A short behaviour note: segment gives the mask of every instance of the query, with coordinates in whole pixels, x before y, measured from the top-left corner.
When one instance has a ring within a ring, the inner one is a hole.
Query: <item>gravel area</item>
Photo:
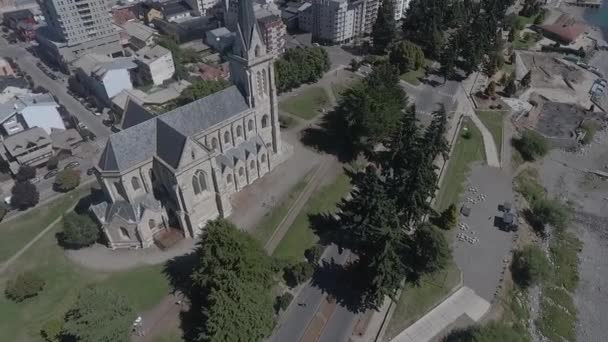
[[[603,314],[608,304],[608,232],[608,180],[583,172],[587,170],[595,170],[608,171],[608,134],[604,131],[597,133],[595,142],[578,152],[567,152],[555,150],[546,158],[540,169],[540,178],[551,195],[566,198],[573,202],[576,214],[572,228],[584,244],[583,248],[579,255],[580,264],[579,269],[581,281],[574,295],[574,301],[578,311],[577,340],[582,341],[605,341],[605,328],[608,324],[608,316]]]

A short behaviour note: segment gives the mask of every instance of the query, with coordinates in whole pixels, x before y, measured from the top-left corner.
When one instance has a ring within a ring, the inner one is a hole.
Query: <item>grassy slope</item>
[[[504,115],[504,111],[477,111],[476,114],[491,133],[496,144],[498,153],[500,154],[502,150],[503,132],[503,127],[504,123],[503,121]]]
[[[457,203],[460,196],[463,190],[467,175],[470,169],[470,164],[476,161],[481,161],[485,160],[484,148],[481,133],[469,119],[465,118],[460,132],[449,161],[448,166],[439,191],[435,205],[436,209],[443,210],[453,203]],[[471,132],[471,136],[468,140],[463,137],[463,132],[466,127]]]
[[[282,259],[293,262],[301,261],[304,257],[304,251],[311,246],[315,244],[318,238],[310,227],[309,219],[309,215],[334,211],[338,202],[350,191],[351,187],[349,179],[346,175],[342,174],[338,176],[334,182],[323,187],[311,197],[275,250],[272,256]]]
[[[329,105],[329,99],[324,89],[320,87],[312,87],[303,91],[297,96],[288,97],[279,103],[279,108],[282,110],[307,120],[312,119],[319,115],[322,108]]]
[[[20,218],[1,224],[0,225],[0,235],[3,239],[0,239],[0,264],[13,255],[40,232],[50,223],[59,217],[69,208],[73,205],[85,194],[90,190],[86,187],[71,192],[52,202],[48,205],[36,208],[25,214]]]

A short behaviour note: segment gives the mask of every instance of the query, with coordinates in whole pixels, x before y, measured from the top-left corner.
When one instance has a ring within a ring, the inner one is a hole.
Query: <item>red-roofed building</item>
[[[128,8],[120,8],[122,9],[117,9],[112,12],[112,15],[114,23],[120,26],[122,26],[125,22],[130,21],[132,21],[136,19],[136,17],[132,10]]]
[[[562,14],[553,24],[541,25],[540,28],[545,36],[562,44],[569,45],[576,41],[580,36],[588,30],[587,26],[577,22],[575,18],[566,14]]]
[[[218,66],[215,66],[207,64],[199,64],[199,70],[202,79],[207,80],[214,80],[216,81],[221,79],[226,80],[229,78],[230,74],[229,67],[228,63],[225,63]]]

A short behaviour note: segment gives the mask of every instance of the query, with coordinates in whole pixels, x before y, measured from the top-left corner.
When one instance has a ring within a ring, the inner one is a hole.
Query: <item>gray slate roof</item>
[[[123,118],[121,126],[123,130],[139,124],[143,122],[153,118],[155,116],[149,112],[136,101],[128,97],[127,99],[127,103],[124,110]]]
[[[112,203],[104,202],[98,204],[91,207],[94,214],[103,222],[111,222],[116,215],[127,221],[136,223],[140,222],[143,213],[147,210],[159,211],[161,209],[161,205],[159,201],[155,199],[152,195],[146,193],[146,195],[136,198],[132,204],[123,200],[116,201]]]
[[[188,104],[144,122],[130,127],[122,131],[111,135],[98,165],[103,170],[125,170],[156,155],[173,167],[177,167],[186,139],[213,126],[242,113],[248,109],[245,99],[236,86],[232,86],[223,90]]]

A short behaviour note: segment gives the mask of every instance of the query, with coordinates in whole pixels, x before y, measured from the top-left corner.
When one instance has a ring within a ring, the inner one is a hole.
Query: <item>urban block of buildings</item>
[[[251,1],[241,0],[238,5],[235,43],[229,56],[232,86],[166,113],[156,116],[134,102],[128,101],[122,121],[123,130],[110,136],[97,167],[97,176],[108,200],[92,207],[93,212],[99,221],[109,246],[113,248],[140,248],[152,245],[156,234],[171,228],[179,230],[185,237],[192,238],[197,236],[208,220],[230,215],[232,208],[230,197],[272,170],[290,154],[290,147],[281,141],[273,60],[273,55],[268,53],[260,32]]]
[[[112,4],[111,0],[82,0],[78,1],[54,0],[40,0],[40,6],[46,20],[47,25],[38,29],[36,33],[36,39],[40,45],[39,51],[48,58],[67,70],[67,65],[87,53],[93,53],[116,57],[122,55],[122,48],[119,35],[112,23],[112,18],[109,12]]]

